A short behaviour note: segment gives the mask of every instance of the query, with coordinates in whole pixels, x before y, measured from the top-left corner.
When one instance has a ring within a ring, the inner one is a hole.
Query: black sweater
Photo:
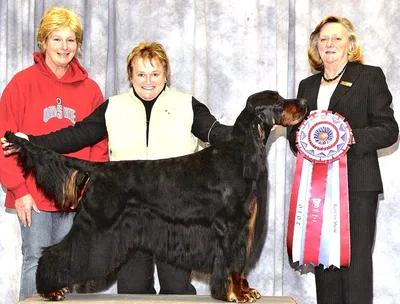
[[[105,119],[105,114],[108,106],[109,100],[104,101],[95,111],[80,122],[76,122],[74,126],[67,127],[48,134],[35,136],[29,134],[29,140],[36,144],[63,154],[77,151],[85,147],[94,145],[107,135],[107,129]],[[220,124],[205,105],[192,97],[192,103],[194,115],[192,130],[193,135],[205,142],[212,144],[222,141],[228,137],[232,130],[232,126],[228,126]],[[152,107],[146,107],[147,117],[149,118]],[[209,128],[212,128],[211,133]],[[147,103],[147,101],[142,102]]]

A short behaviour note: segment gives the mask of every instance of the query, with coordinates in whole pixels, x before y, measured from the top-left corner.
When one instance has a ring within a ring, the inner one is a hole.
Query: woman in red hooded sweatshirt
[[[73,125],[87,116],[104,101],[103,96],[98,84],[88,77],[88,73],[81,65],[76,57],[79,53],[82,41],[82,24],[76,15],[68,9],[61,7],[52,7],[43,15],[37,33],[37,42],[41,52],[34,52],[34,64],[14,76],[2,93],[0,104],[0,135],[9,130],[16,132],[25,132],[33,134],[43,134]],[[5,207],[16,211],[21,224],[22,253],[23,257],[21,273],[20,301],[36,292],[35,274],[42,247],[48,246],[58,242],[67,233],[70,228],[74,214],[73,210],[59,210],[37,189],[33,179],[22,175],[17,165],[15,156],[5,157],[1,152],[0,159],[0,182],[7,189]],[[68,155],[83,159],[95,161],[108,161],[108,150],[106,137],[95,145],[80,150]]]

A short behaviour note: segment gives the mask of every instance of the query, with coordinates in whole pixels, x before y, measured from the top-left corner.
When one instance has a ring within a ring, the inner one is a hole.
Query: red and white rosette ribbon
[[[336,267],[347,267],[350,262],[350,247],[349,224],[348,195],[347,160],[346,154],[353,139],[351,128],[341,115],[323,110],[311,112],[308,118],[302,122],[297,133],[297,144],[298,152],[292,190],[288,223],[287,240],[288,253],[293,262],[297,262],[301,265],[309,263],[315,266],[321,264],[327,267],[332,265]]]

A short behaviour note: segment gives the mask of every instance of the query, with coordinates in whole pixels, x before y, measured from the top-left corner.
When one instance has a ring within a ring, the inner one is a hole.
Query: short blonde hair
[[[41,52],[44,53],[45,51],[45,47],[48,37],[52,31],[57,30],[68,27],[75,32],[77,45],[77,51],[78,55],[81,51],[81,49],[83,34],[83,28],[81,23],[79,19],[76,14],[69,10],[63,7],[57,7],[55,6],[48,9],[41,19],[39,27],[37,31],[37,44]]]
[[[363,63],[362,49],[359,43],[358,37],[352,24],[347,18],[329,15],[323,18],[313,31],[310,36],[309,45],[307,50],[309,61],[311,68],[314,72],[323,71],[323,63],[318,51],[318,42],[319,36],[321,29],[325,24],[330,23],[338,23],[342,25],[347,30],[348,34],[348,38],[350,42],[350,48],[348,51],[348,62],[354,62]]]
[[[145,59],[149,59],[150,63],[153,59],[157,59],[163,67],[167,85],[170,86],[170,69],[169,60],[165,51],[165,50],[161,44],[157,42],[142,42],[132,50],[127,57],[127,68],[128,80],[130,81],[132,77],[133,70],[132,63],[133,63],[140,58]]]

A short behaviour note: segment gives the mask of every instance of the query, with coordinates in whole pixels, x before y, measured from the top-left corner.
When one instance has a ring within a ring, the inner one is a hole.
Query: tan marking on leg
[[[257,201],[256,196],[253,196],[252,199],[251,198],[249,202],[250,208],[250,218],[248,224],[248,236],[246,252],[247,256],[249,255],[253,244],[254,236],[255,223],[256,219],[257,211]]]

